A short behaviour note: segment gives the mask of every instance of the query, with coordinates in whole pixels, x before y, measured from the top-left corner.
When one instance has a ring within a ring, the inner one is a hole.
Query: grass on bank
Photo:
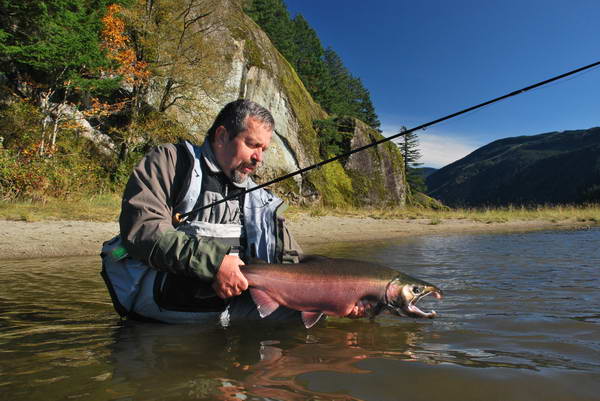
[[[567,221],[586,222],[592,224],[600,224],[600,204],[543,206],[532,207],[514,206],[490,208],[463,208],[438,210],[415,207],[399,208],[330,208],[317,205],[309,207],[291,206],[286,213],[286,217],[291,220],[296,220],[308,215],[309,217],[331,216],[382,219],[404,219],[409,220],[426,219],[433,225],[441,224],[445,220],[468,220],[490,224],[514,221],[539,221],[562,222]],[[69,200],[51,198],[42,202],[30,201],[0,201],[0,220],[34,221],[53,220],[74,220],[108,222],[117,220],[120,210],[121,194],[110,194],[110,193]]]
[[[89,221],[108,222],[117,220],[120,210],[121,198],[121,194],[102,194],[93,196],[67,200],[52,198],[42,201],[0,201],[0,219],[7,220],[27,221],[28,222],[50,220],[66,220]]]
[[[292,207],[288,209],[287,216],[291,219],[297,219],[304,215],[315,217],[330,215],[332,216],[383,219],[404,219],[411,220],[424,219],[429,220],[431,224],[436,225],[441,223],[445,220],[468,220],[490,224],[514,221],[546,221],[555,222],[568,221],[587,222],[595,224],[600,223],[600,204],[581,205],[538,206],[534,207],[517,206],[476,208],[436,209],[428,209],[416,207],[392,208],[326,208],[321,206],[305,207]]]

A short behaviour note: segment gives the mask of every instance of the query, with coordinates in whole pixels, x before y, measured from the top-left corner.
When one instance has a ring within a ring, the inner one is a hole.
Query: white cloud
[[[419,161],[425,166],[439,168],[449,164],[464,157],[479,147],[474,145],[470,141],[459,138],[448,136],[443,136],[426,133],[421,134],[423,135],[419,135],[419,143],[422,155]]]
[[[426,131],[418,131],[419,145],[422,156],[419,161],[425,167],[429,167],[440,168],[464,157],[482,145],[473,144],[473,141],[455,134],[447,133],[434,133],[428,130]],[[382,126],[383,135],[390,136],[399,132],[399,127]]]

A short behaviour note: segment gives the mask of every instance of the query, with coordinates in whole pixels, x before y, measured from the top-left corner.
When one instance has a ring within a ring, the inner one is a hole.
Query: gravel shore
[[[287,223],[304,250],[309,252],[312,247],[329,242],[371,241],[398,238],[408,236],[431,235],[446,235],[466,233],[521,232],[540,230],[587,228],[588,224],[569,220],[557,222],[543,221],[515,221],[503,223],[488,223],[465,220],[445,220],[433,222],[427,219],[380,219],[330,216],[317,217],[301,216]],[[99,254],[101,244],[115,235],[119,231],[117,222],[108,223],[77,221],[51,221],[29,222],[0,220],[0,259],[13,259],[45,257],[94,255]]]

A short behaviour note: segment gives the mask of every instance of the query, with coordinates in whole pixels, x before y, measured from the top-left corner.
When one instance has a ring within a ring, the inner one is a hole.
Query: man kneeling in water
[[[270,144],[275,121],[270,112],[254,102],[242,99],[229,103],[219,112],[201,147],[187,142],[159,146],[149,152],[135,168],[126,186],[120,218],[120,236],[106,243],[103,250],[104,275],[117,310],[121,315],[136,319],[175,322],[201,321],[222,313],[229,306],[230,315],[258,316],[254,304],[247,295],[239,297],[249,286],[240,269],[247,257],[258,257],[269,262],[297,262],[300,251],[279,214],[284,202],[263,188],[244,195],[242,191],[256,185],[249,176],[259,167]],[[174,226],[173,215],[186,213],[239,192],[239,197],[191,214],[184,223]],[[282,310],[274,319],[294,315],[291,311]]]

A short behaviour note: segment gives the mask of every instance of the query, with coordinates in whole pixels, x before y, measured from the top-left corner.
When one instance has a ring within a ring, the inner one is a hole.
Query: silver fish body
[[[387,310],[397,315],[419,318],[432,318],[437,315],[435,311],[423,312],[415,304],[430,293],[437,298],[442,298],[442,292],[438,287],[385,266],[375,263],[346,259],[328,258],[320,256],[308,256],[297,264],[274,264],[258,263],[245,265],[242,270],[249,283],[249,290],[261,317],[266,317],[281,305],[302,312],[302,319],[307,328],[312,327],[324,315],[347,317],[358,307],[365,307],[370,317],[374,317],[382,311]]]

